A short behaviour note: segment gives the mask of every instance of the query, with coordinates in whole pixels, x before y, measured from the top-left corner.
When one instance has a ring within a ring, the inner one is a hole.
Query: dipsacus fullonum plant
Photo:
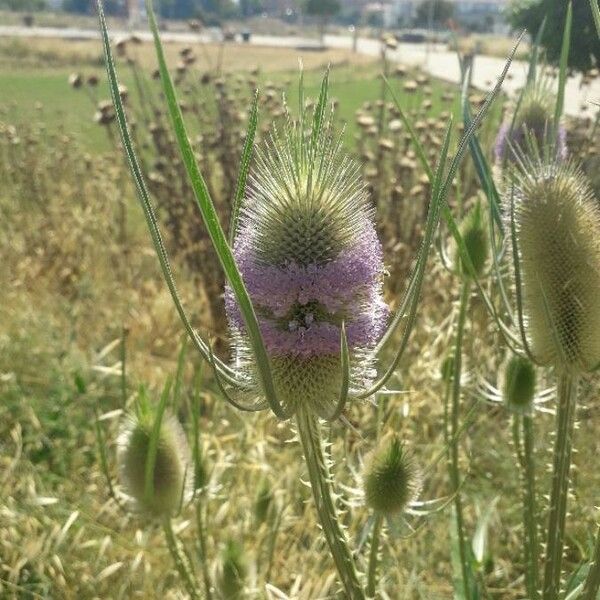
[[[251,110],[227,237],[220,223],[187,133],[171,77],[168,72],[151,2],[146,3],[167,104],[184,163],[201,214],[227,279],[226,304],[232,332],[233,362],[230,367],[213,355],[210,345],[195,332],[179,298],[157,222],[127,126],[101,3],[97,2],[112,96],[123,145],[164,275],[179,315],[198,352],[210,363],[224,398],[242,411],[269,409],[281,420],[294,418],[320,522],[346,598],[362,600],[366,593],[338,515],[324,432],[319,419],[337,420],[342,415],[348,401],[368,399],[384,387],[403,357],[418,311],[420,292],[428,255],[442,207],[468,142],[500,87],[509,65],[509,60],[494,89],[460,141],[455,157],[447,164],[452,121],[450,117],[435,173],[426,162],[432,192],[420,251],[403,300],[386,330],[387,309],[382,299],[382,254],[365,191],[353,162],[345,156],[328,120],[328,75],[324,79],[313,111],[307,111],[300,82],[298,121],[291,118],[281,134],[275,133],[258,154],[247,191],[246,186],[257,123],[257,102]],[[380,367],[381,350],[390,346],[396,332],[402,334],[389,366]]]
[[[309,137],[302,119],[297,122],[289,121],[282,135],[274,134],[268,144],[259,152],[248,195],[243,202],[234,247],[234,255],[255,308],[271,366],[274,383],[284,409],[289,415],[303,409],[328,419],[337,411],[344,374],[340,366],[340,337],[344,323],[350,361],[350,382],[353,388],[364,388],[373,376],[372,349],[384,331],[388,313],[382,297],[383,259],[364,185],[358,174],[357,165],[342,153],[340,139],[334,137],[329,125],[323,124]],[[229,286],[226,295],[226,304],[232,331],[234,362],[249,382],[256,382],[255,365],[246,337],[242,315]]]
[[[600,364],[600,207],[583,173],[573,162],[560,162],[520,156],[519,168],[514,171],[509,187],[510,219],[519,319],[523,351],[538,365],[553,367],[557,375],[558,402],[552,485],[550,499],[542,596],[544,600],[557,599],[561,584],[563,547],[578,381],[581,374],[596,370]]]

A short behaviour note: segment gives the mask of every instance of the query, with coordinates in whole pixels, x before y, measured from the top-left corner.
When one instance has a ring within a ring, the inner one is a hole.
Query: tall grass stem
[[[577,398],[578,376],[564,371],[558,377],[558,398],[556,420],[556,435],[553,453],[553,469],[548,519],[542,600],[557,600],[559,594],[564,544],[564,538],[567,503],[570,480],[570,469],[576,404]]]
[[[459,452],[457,433],[459,426],[461,383],[462,357],[462,345],[468,309],[471,287],[469,279],[465,277],[462,287],[455,343],[455,352],[453,366],[452,397],[451,401],[450,430],[452,442],[450,446],[449,470],[454,500],[454,504],[456,515],[456,524],[463,585],[465,598],[470,599],[471,582],[469,575],[470,571],[468,561],[467,549],[464,528],[464,520],[462,500],[460,490]]]
[[[365,600],[365,596],[359,580],[354,559],[348,546],[347,539],[340,522],[335,504],[332,486],[332,480],[319,421],[317,416],[303,407],[298,410],[296,417],[298,432],[303,449],[310,482],[317,511],[325,537],[345,591],[345,597],[349,600]]]
[[[379,557],[379,551],[381,532],[383,521],[383,515],[380,513],[376,513],[374,518],[373,531],[372,535],[369,559],[366,594],[368,598],[375,598],[377,579],[377,569]]]

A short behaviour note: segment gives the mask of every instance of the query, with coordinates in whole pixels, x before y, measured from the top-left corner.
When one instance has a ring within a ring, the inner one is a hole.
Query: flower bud
[[[406,449],[397,435],[393,435],[383,440],[367,459],[364,474],[364,488],[366,504],[371,509],[386,515],[390,515],[404,511],[411,502],[416,500],[421,488],[421,476],[412,456]]]
[[[339,140],[333,136],[328,126],[323,125],[311,136],[300,123],[289,123],[283,136],[273,135],[270,143],[257,156],[248,197],[243,204],[234,246],[234,254],[255,309],[272,368],[275,387],[282,403],[289,412],[294,412],[301,403],[323,417],[330,415],[338,400],[342,383],[340,352],[341,327],[344,323],[350,354],[351,380],[366,386],[373,375],[370,363],[365,358],[383,333],[388,313],[382,297],[383,253],[372,219],[373,213],[357,166],[342,153]],[[230,289],[226,291],[226,306],[232,332],[236,365],[254,378],[243,319]]]
[[[118,459],[121,482],[127,494],[133,499],[140,510],[156,516],[170,516],[178,511],[182,501],[188,501],[191,494],[192,472],[189,451],[184,432],[176,417],[169,413],[163,415],[157,441],[155,462],[152,477],[150,494],[146,495],[146,466],[155,419],[155,411],[149,409],[127,419],[118,441]]]
[[[273,503],[273,492],[270,484],[267,479],[263,479],[260,484],[254,502],[254,515],[258,523],[262,523],[266,521],[271,507]]]
[[[523,170],[517,173],[512,191],[514,204],[516,239],[518,249],[526,324],[536,362],[577,372],[590,370],[600,364],[600,208],[583,173],[570,163],[534,163],[529,160]]]
[[[222,597],[228,600],[240,600],[243,596],[244,583],[247,573],[247,567],[243,557],[243,552],[241,546],[230,539],[223,550],[219,569],[218,586]]]
[[[470,259],[476,275],[480,277],[483,271],[488,257],[488,237],[484,219],[481,210],[479,201],[469,212],[464,218],[460,228],[466,251]],[[457,250],[457,258],[456,262],[460,265],[461,272],[470,277],[470,271],[464,263],[462,257]]]
[[[534,365],[527,359],[523,357],[512,355],[508,359],[504,368],[504,378],[502,391],[502,395],[504,402],[508,408],[516,412],[527,412],[531,409],[535,395],[536,383],[536,374]]]

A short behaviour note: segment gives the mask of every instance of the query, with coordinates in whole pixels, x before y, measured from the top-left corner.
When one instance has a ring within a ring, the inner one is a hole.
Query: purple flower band
[[[369,225],[363,229],[363,236],[351,247],[341,252],[337,258],[323,265],[312,264],[305,266],[290,261],[286,266],[265,265],[259,262],[252,251],[253,245],[252,233],[247,229],[241,231],[235,246],[235,255],[246,286],[253,301],[262,306],[271,310],[274,316],[282,317],[296,304],[304,305],[313,300],[325,306],[328,311],[333,312],[339,311],[354,299],[360,289],[371,285],[380,279],[382,272],[383,255],[381,246],[373,227]]]

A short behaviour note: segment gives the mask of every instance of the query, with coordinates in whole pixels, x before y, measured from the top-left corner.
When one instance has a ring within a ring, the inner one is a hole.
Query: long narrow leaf
[[[232,289],[245,323],[247,333],[253,352],[262,389],[271,408],[278,418],[287,420],[291,415],[284,410],[277,397],[269,360],[253,305],[236,264],[232,251],[227,241],[204,179],[199,169],[193,149],[189,140],[173,83],[167,68],[165,57],[151,0],[147,0],[146,4],[150,26],[153,35],[163,89],[175,134],[181,154],[202,217],[228,282]]]
[[[597,0],[589,0],[590,5],[595,25],[599,39],[600,37],[600,9]]]
[[[571,40],[572,18],[572,2],[569,2],[567,10],[560,57],[559,68],[558,88],[554,119],[554,140],[558,140],[558,133],[561,119],[564,107],[564,100],[570,45]]]
[[[147,503],[151,503],[154,492],[154,473],[159,439],[162,420],[170,392],[171,385],[171,381],[169,378],[165,385],[155,414],[155,418],[148,446],[148,452],[145,464],[144,498]]]

